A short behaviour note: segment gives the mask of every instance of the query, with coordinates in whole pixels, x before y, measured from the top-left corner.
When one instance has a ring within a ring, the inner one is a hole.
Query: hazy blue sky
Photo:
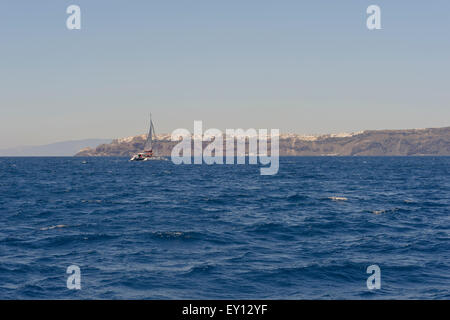
[[[0,148],[22,145],[39,144],[71,139],[123,137],[147,132],[149,111],[153,113],[157,132],[170,132],[176,128],[192,129],[194,120],[203,120],[206,128],[280,128],[282,132],[319,133],[388,128],[437,127],[450,125],[450,1],[383,0],[313,0],[309,1],[293,0],[209,0],[159,1],[41,0],[37,1],[1,0],[0,5]],[[371,4],[378,4],[382,10],[382,30],[370,31],[366,28],[366,8]],[[66,27],[66,8],[71,4],[80,5],[82,12],[82,30],[69,31]]]

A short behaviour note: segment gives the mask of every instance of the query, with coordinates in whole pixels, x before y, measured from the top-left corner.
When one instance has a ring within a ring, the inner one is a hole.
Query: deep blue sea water
[[[281,159],[279,174],[272,176],[260,176],[258,166],[252,165],[174,165],[171,161],[129,162],[124,158],[0,158],[0,299],[318,299],[450,299],[450,157],[290,157]],[[366,285],[366,268],[374,263],[381,268],[381,289],[370,291]],[[66,286],[66,267],[75,264],[81,268],[81,290],[69,290]],[[348,199],[336,201],[331,197],[342,197]]]

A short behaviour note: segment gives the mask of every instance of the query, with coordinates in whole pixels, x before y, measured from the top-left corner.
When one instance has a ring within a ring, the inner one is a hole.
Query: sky
[[[358,131],[368,129],[393,129],[450,126],[450,92],[449,88],[450,54],[450,0],[421,1],[413,0],[310,0],[169,0],[165,1],[63,0],[1,0],[0,7],[0,148],[51,143],[58,141],[94,138],[117,138],[146,133],[148,129],[148,114],[152,112],[157,133],[169,133],[178,128],[193,130],[193,120],[202,120],[204,128],[257,128],[278,129],[286,133],[314,134]],[[66,8],[73,4],[81,7],[81,30],[68,30],[66,26]],[[373,3],[381,7],[381,30],[367,30],[367,7]]]

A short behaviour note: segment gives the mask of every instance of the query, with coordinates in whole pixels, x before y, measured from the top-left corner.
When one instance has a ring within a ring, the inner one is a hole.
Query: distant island
[[[442,128],[413,129],[399,130],[370,130],[353,133],[317,135],[281,134],[279,142],[280,148],[280,156],[450,156],[450,127]],[[121,139],[117,139],[107,144],[102,144],[94,148],[89,147],[81,150],[75,156],[124,156],[128,157],[143,150],[146,135],[141,135]],[[155,148],[157,153],[162,156],[170,156],[172,148],[178,143],[170,140],[170,135],[157,135],[158,142]]]
[[[56,156],[72,156],[76,153],[83,148],[90,147],[94,148],[101,144],[105,144],[110,143],[113,139],[87,139],[83,140],[79,140],[65,141],[48,144],[44,145],[15,147],[15,148],[0,149],[0,157],[23,157],[30,156],[39,157]]]

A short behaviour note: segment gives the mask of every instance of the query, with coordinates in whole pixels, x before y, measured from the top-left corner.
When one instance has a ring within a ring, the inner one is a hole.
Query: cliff
[[[334,134],[314,136],[309,136],[293,134],[281,134],[279,142],[281,156],[315,156],[319,155],[350,156],[404,156],[423,155],[450,156],[450,127],[443,128],[414,129],[402,130],[371,130],[348,134]],[[135,153],[142,151],[145,141],[146,135],[113,140],[111,144],[102,144],[95,148],[87,148],[80,151],[76,156],[130,156]],[[159,135],[155,149],[158,154],[164,156],[170,156],[171,150],[178,142],[170,142],[170,135]]]

